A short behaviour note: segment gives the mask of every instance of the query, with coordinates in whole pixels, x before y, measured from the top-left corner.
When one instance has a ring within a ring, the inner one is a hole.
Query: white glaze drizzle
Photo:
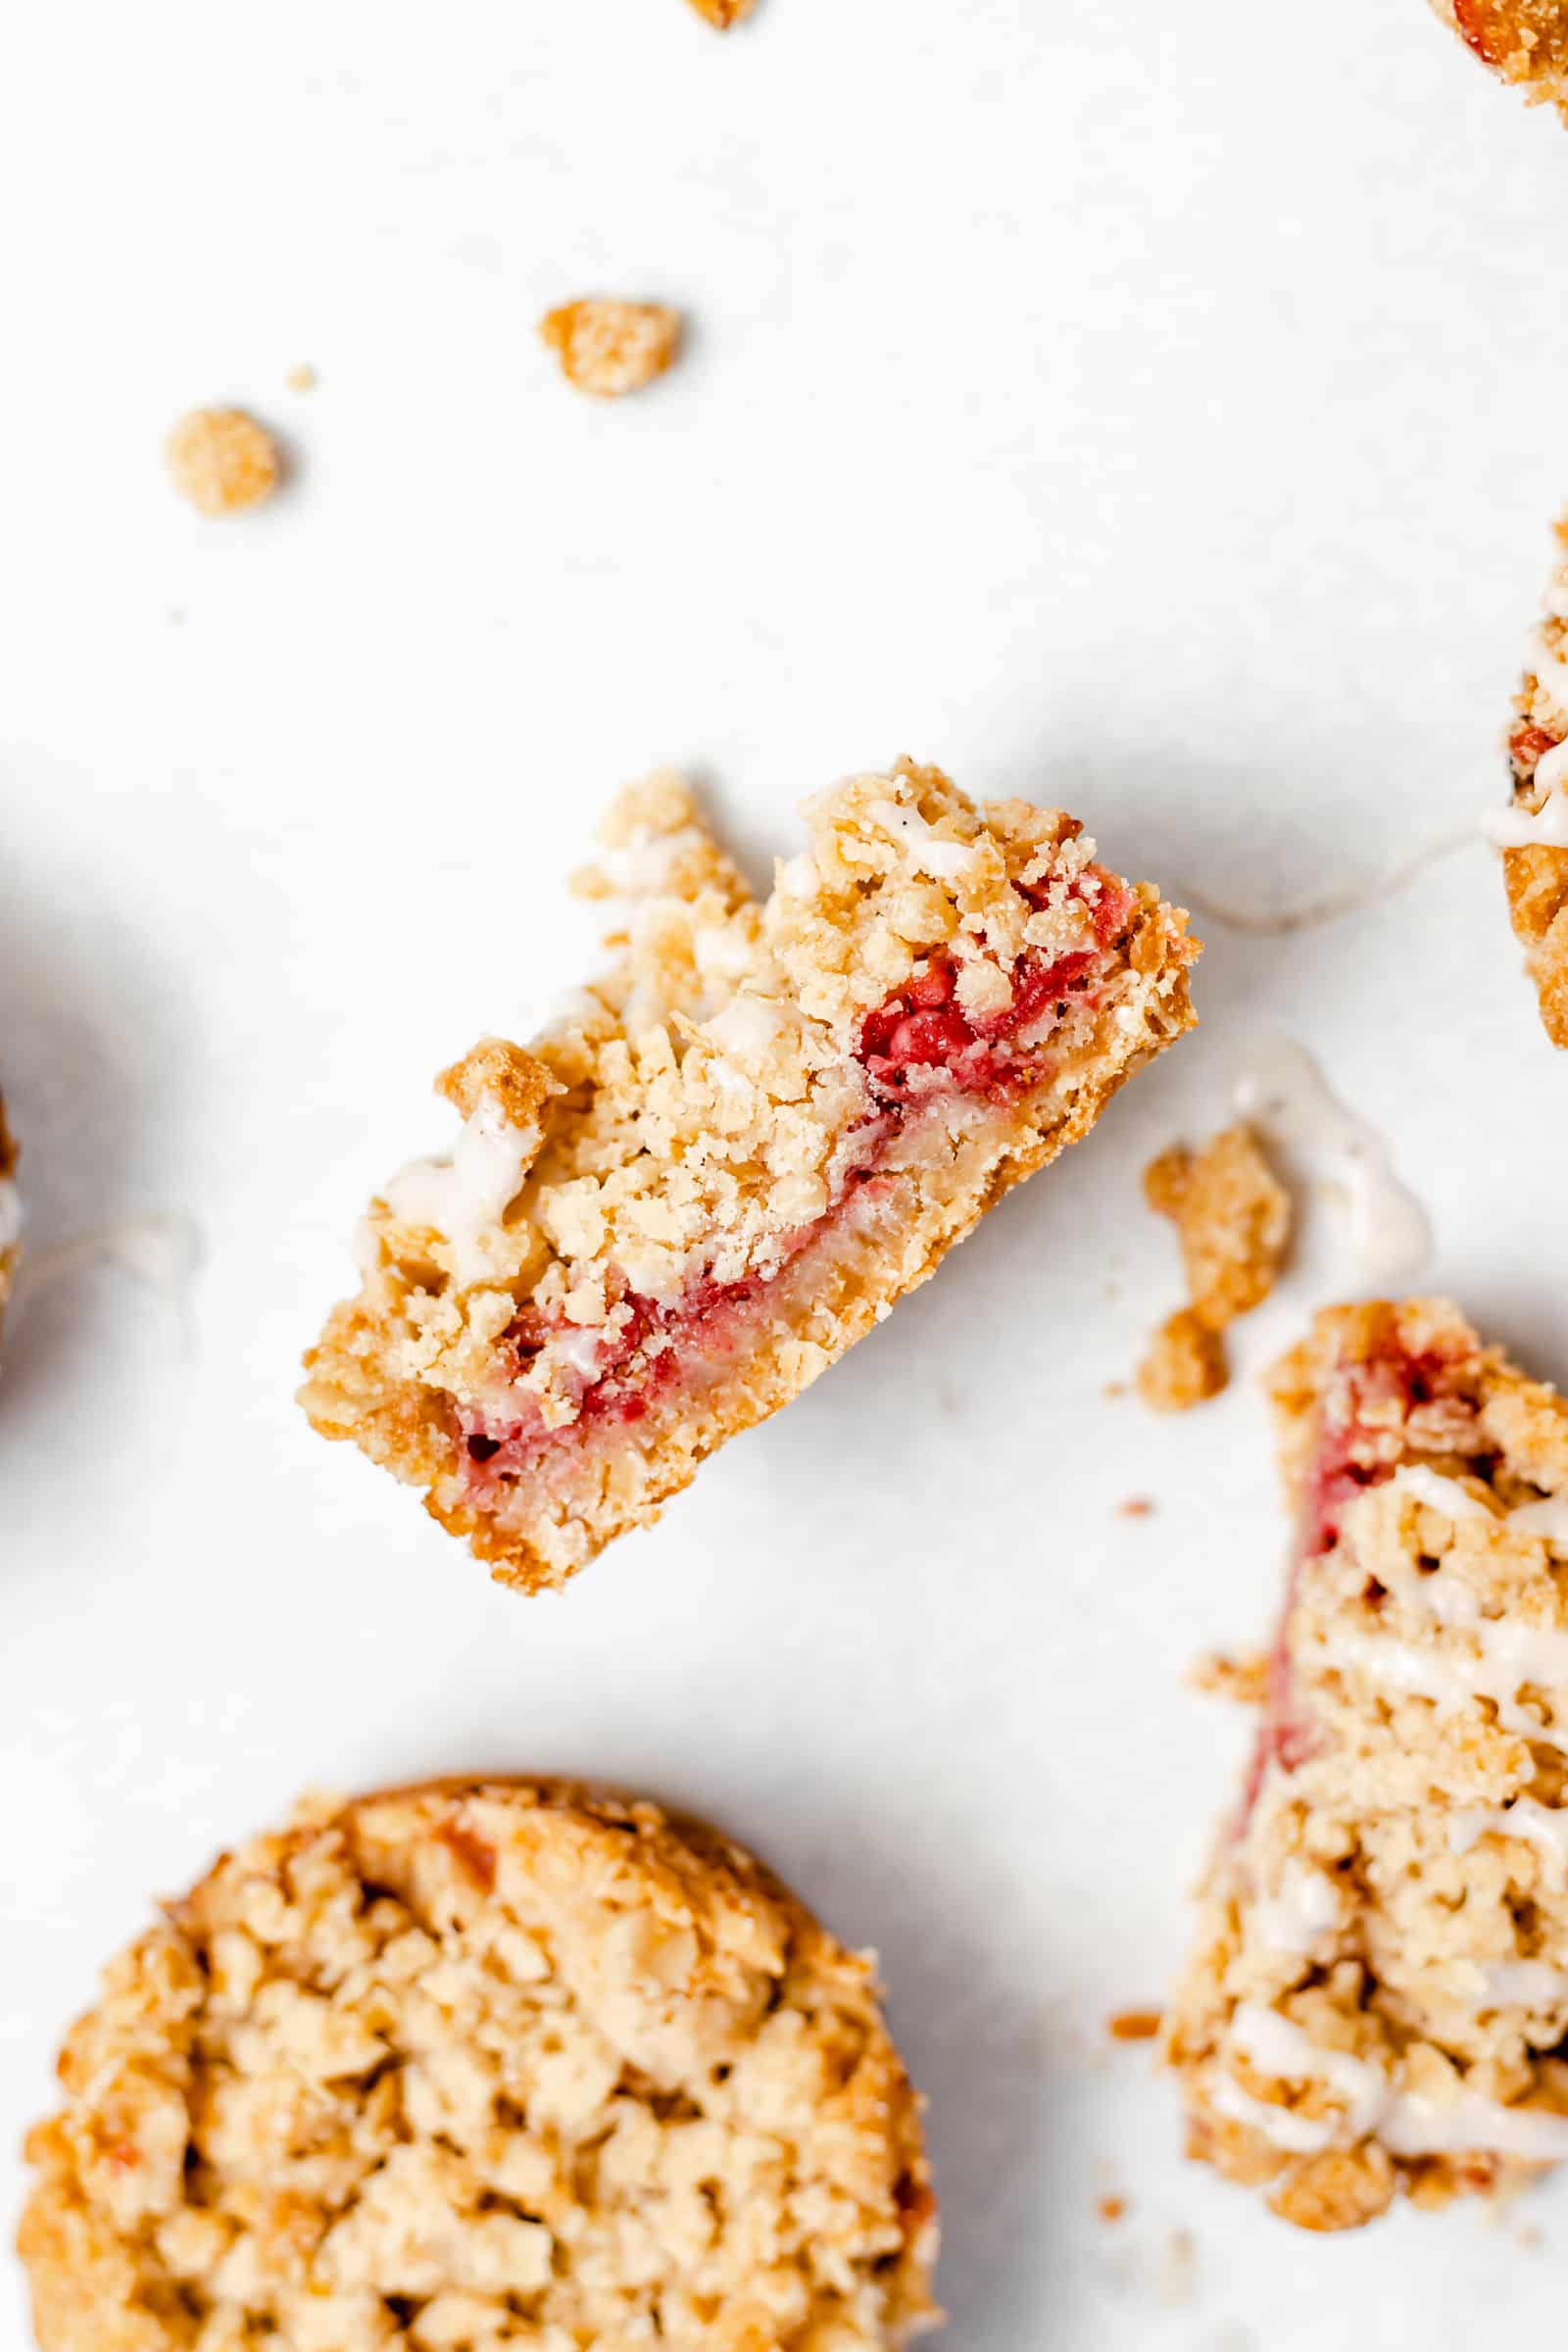
[[[1298,1042],[1278,1033],[1257,1036],[1230,1063],[1233,1108],[1276,1147],[1321,1162],[1347,1197],[1354,1247],[1363,1278],[1370,1286],[1395,1291],[1409,1284],[1426,1262],[1434,1246],[1430,1220],[1419,1199],[1396,1177],[1384,1136],[1336,1098],[1312,1055]]]
[[[1509,2157],[1528,2163],[1552,2163],[1568,2157],[1568,2115],[1507,2106],[1463,2089],[1446,2103],[1398,2090],[1375,2064],[1318,2045],[1301,2028],[1261,2005],[1243,2003],[1233,2017],[1229,2038],[1257,2071],[1283,2081],[1323,2081],[1347,2102],[1343,2123],[1301,2117],[1253,2099],[1223,2078],[1210,2092],[1210,2103],[1232,2115],[1245,2100],[1248,2112],[1238,2116],[1280,2146],[1297,2153],[1315,2153],[1338,2138],[1349,2143],[1374,2133],[1391,2153],[1408,2158],[1475,2150]]]
[[[1483,1836],[1493,1835],[1529,1841],[1556,1868],[1568,1872],[1568,1809],[1547,1808],[1532,1797],[1522,1796],[1506,1807],[1479,1807],[1460,1809],[1451,1818],[1446,1832],[1449,1850],[1457,1856],[1470,1851]]]
[[[1340,1891],[1329,1876],[1292,1856],[1285,1863],[1277,1890],[1256,1896],[1248,1914],[1266,1949],[1288,1955],[1304,1956],[1314,1949],[1322,1937],[1340,1926],[1342,1911]]]
[[[55,1282],[96,1264],[111,1264],[168,1303],[173,1316],[182,1354],[191,1354],[190,1292],[204,1252],[201,1230],[191,1217],[175,1212],[117,1220],[41,1251],[24,1254],[18,1279],[19,1301]]]
[[[871,804],[868,814],[906,849],[915,869],[943,882],[959,881],[974,871],[979,852],[972,846],[948,840],[915,810],[887,800]]]
[[[465,1124],[450,1156],[424,1158],[408,1164],[385,1189],[387,1203],[399,1220],[442,1234],[452,1246],[454,1278],[465,1285],[482,1280],[489,1267],[489,1237],[502,1222],[539,1147],[538,1127],[517,1128],[507,1123],[494,1103],[483,1101]]]

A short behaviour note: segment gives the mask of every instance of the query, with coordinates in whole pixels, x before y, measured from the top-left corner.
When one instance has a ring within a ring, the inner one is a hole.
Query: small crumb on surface
[[[176,488],[203,515],[220,516],[244,511],[265,502],[276,490],[282,470],[277,446],[266,428],[244,411],[205,409],[191,412],[176,424],[167,444],[168,466]]]
[[[317,388],[319,379],[316,368],[308,364],[301,364],[291,369],[285,379],[287,388],[297,393],[305,393]]]
[[[1157,1156],[1145,1171],[1145,1196],[1152,1209],[1176,1223],[1191,1302],[1162,1324],[1138,1373],[1140,1392],[1153,1410],[1183,1411],[1220,1392],[1229,1380],[1221,1334],[1237,1317],[1260,1303],[1272,1290],[1290,1239],[1291,1200],[1268,1164],[1257,1137],[1244,1124],[1220,1132],[1198,1155],[1179,1144]]]
[[[1184,2229],[1172,2229],[1166,2241],[1159,2278],[1158,2300],[1165,2309],[1183,2308],[1191,2304],[1195,2295],[1197,2252],[1196,2242],[1192,2232]]]
[[[1184,1411],[1221,1392],[1227,1384],[1228,1372],[1221,1339],[1192,1308],[1178,1310],[1160,1327],[1137,1372],[1139,1394],[1152,1410],[1164,1413]]]
[[[719,30],[727,30],[752,13],[757,0],[690,0],[690,4],[705,21]]]
[[[1116,1505],[1116,1516],[1132,1519],[1144,1519],[1152,1515],[1155,1505],[1150,1497],[1131,1497]]]
[[[1097,2204],[1097,2213],[1101,2222],[1109,2225],[1120,2221],[1125,2217],[1127,2210],[1126,2200],[1118,2194],[1107,2194],[1100,2197]]]
[[[1107,2020],[1107,2032],[1113,2040],[1124,2042],[1146,2041],[1156,2038],[1161,2029],[1162,2018],[1159,2009],[1140,2008],[1113,2013]]]
[[[618,398],[648,386],[667,369],[678,352],[681,334],[681,315],[668,306],[612,299],[583,299],[553,309],[540,323],[541,338],[558,357],[564,375],[577,390],[601,400]]]
[[[1270,1662],[1266,1652],[1246,1652],[1236,1656],[1220,1651],[1207,1651],[1196,1658],[1184,1678],[1190,1688],[1207,1695],[1250,1706],[1261,1705],[1266,1701]]]

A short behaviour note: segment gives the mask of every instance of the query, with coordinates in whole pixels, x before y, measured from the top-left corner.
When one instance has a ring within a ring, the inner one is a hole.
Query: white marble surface
[[[125,1214],[188,1212],[206,1237],[186,1359],[165,1306],[113,1267],[60,1278],[14,1322],[0,1391],[0,1735],[6,1828],[1,2147],[47,2099],[49,2051],[107,1952],[230,1836],[277,1815],[299,1788],[478,1766],[581,1766],[715,1813],[791,1874],[846,1936],[876,1944],[930,2120],[949,2223],[944,2287],[960,2352],[1319,2352],[1324,2342],[1447,2348],[1558,2324],[1568,2182],[1495,2226],[1468,2211],[1317,2243],[1180,2162],[1174,2105],[1142,2054],[1106,2050],[1106,2011],[1159,1996],[1184,1943],[1184,1895],[1244,1747],[1242,1721],[1179,1686],[1196,1650],[1256,1636],[1272,1608],[1283,1533],[1253,1376],[1315,1303],[1356,1283],[1334,1203],[1319,1199],[1299,1271],[1239,1336],[1233,1393],[1175,1426],[1104,1395],[1177,1293],[1171,1238],[1138,1204],[1143,1160],[1222,1116],[1227,1058],[1255,1024],[1288,1029],[1385,1131],[1437,1224],[1435,1278],[1541,1371],[1565,1377],[1564,1086],[1520,979],[1489,853],[1468,848],[1374,909],[1278,938],[1208,921],[1200,1034],[1136,1085],[1072,1159],[1009,1201],[932,1285],[782,1420],[731,1447],[653,1534],[626,1541],[555,1603],[503,1595],[388,1480],[311,1437],[290,1401],[298,1351],[350,1275],[350,1222],[372,1182],[446,1131],[430,1072],[583,967],[590,926],[561,893],[602,799],[657,760],[699,769],[750,858],[794,845],[792,805],[839,772],[911,750],[976,788],[1065,799],[1119,862],[1255,911],[1356,882],[1464,824],[1499,784],[1494,743],[1568,478],[1568,320],[1560,301],[1568,135],[1491,86],[1413,0],[1068,10],[1030,0],[773,0],[726,42],[670,0],[583,5],[60,0],[10,28],[0,109],[7,324],[0,444],[0,1064],[21,1127],[35,1248]],[[690,357],[643,401],[600,411],[564,391],[532,335],[549,302],[597,287],[689,305]],[[244,401],[287,434],[298,476],[271,512],[209,526],[165,486],[160,441],[185,406]],[[1172,2231],[1195,2241],[1192,2292],[1164,2301]],[[26,2340],[13,2278],[0,2340]]]

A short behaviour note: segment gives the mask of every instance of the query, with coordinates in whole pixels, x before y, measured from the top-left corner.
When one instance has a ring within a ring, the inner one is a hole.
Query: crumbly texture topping
[[[1537,991],[1543,1022],[1554,1047],[1568,1050],[1568,850],[1545,842],[1503,850],[1503,879],[1514,932],[1524,948],[1526,971]],[[1532,665],[1516,698],[1508,740],[1515,808],[1534,812],[1544,797],[1535,781],[1539,764],[1568,737],[1568,710],[1559,685],[1544,686]],[[1560,556],[1553,571],[1537,639],[1538,650],[1568,663],[1568,517],[1555,526]]]
[[[1160,1412],[1183,1410],[1221,1391],[1229,1380],[1221,1335],[1231,1322],[1262,1301],[1271,1291],[1288,1248],[1291,1226],[1291,1200],[1269,1166],[1258,1137],[1244,1124],[1220,1132],[1199,1154],[1178,1144],[1156,1157],[1144,1173],[1148,1205],[1176,1224],[1191,1302],[1161,1326],[1137,1375],[1144,1400]]]
[[[278,448],[266,427],[244,411],[205,409],[189,413],[172,430],[167,448],[168,465],[176,489],[203,514],[216,517],[238,513],[263,503],[274,493],[282,474]]]
[[[1522,87],[1530,103],[1554,103],[1568,119],[1568,7],[1563,0],[1433,0],[1433,5],[1480,59],[1505,79]]]
[[[1420,2204],[1495,2186],[1525,2168],[1568,2157],[1568,2067],[1557,2054],[1568,2031],[1568,1403],[1483,1346],[1453,1307],[1423,1300],[1329,1310],[1273,1380],[1289,1482],[1303,1516],[1303,1545],[1271,1667],[1268,1705],[1243,1814],[1224,1834],[1210,1875],[1198,1951],[1174,2005],[1166,2052],[1185,2079],[1192,2150],[1237,2180],[1259,2184],[1284,2217],[1309,2229],[1346,2229],[1375,2216],[1402,2189]]]
[[[800,1328],[778,1334],[778,1363],[755,1381],[710,1319],[737,1417],[716,1397],[695,1456],[793,1395],[941,1256],[1002,1191],[1078,1134],[1136,1063],[1189,1025],[1185,916],[1100,868],[1073,818],[1013,801],[976,808],[937,770],[901,762],[890,774],[855,777],[810,807],[808,851],[777,868],[772,896],[760,906],[704,825],[686,784],[664,773],[621,796],[578,889],[611,908],[615,965],[526,1048],[489,1039],[441,1082],[466,1121],[452,1154],[406,1168],[372,1205],[362,1235],[363,1287],[309,1358],[305,1407],[326,1435],[349,1436],[434,1494],[462,1428],[462,1497],[432,1503],[453,1524],[468,1509],[475,1474],[520,1476],[517,1452],[592,1420],[628,1427],[679,1366],[696,1319],[745,1311],[763,1319],[787,1269],[817,1269],[791,1306]],[[615,1478],[594,1490],[604,1525],[651,1516],[657,1499]],[[902,1225],[879,1255],[871,1229],[898,1162]],[[551,1580],[588,1554],[588,1539],[562,1528],[553,1538]],[[836,1237],[858,1253],[864,1281],[851,1297]],[[662,1420],[686,1483],[695,1458]],[[494,1526],[490,1494],[473,1507]]]
[[[681,333],[680,314],[668,306],[616,299],[580,299],[550,311],[540,323],[541,338],[558,357],[564,376],[579,391],[600,399],[618,398],[644,388],[668,369],[678,353]]]
[[[694,2352],[835,2352],[900,2345],[933,2322],[934,2208],[913,2097],[881,2020],[870,1963],[845,1951],[741,1849],[657,1810],[560,1786],[474,1782],[305,1808],[287,1828],[234,1852],[107,1971],[100,2003],[72,2031],[59,2063],[67,2103],[27,2142],[37,2179],[20,2230],[42,2352],[480,2352],[661,2343]]]

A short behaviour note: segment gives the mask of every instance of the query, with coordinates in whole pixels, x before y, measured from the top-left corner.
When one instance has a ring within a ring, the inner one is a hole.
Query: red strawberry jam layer
[[[1304,1497],[1299,1550],[1290,1577],[1279,1631],[1269,1658],[1268,1692],[1237,1827],[1245,1829],[1270,1762],[1293,1772],[1314,1752],[1318,1737],[1297,1694],[1290,1645],[1290,1621],[1302,1570],[1336,1546],[1346,1509],[1358,1494],[1392,1478],[1403,1457],[1389,1442],[1412,1409],[1452,1393],[1458,1360],[1434,1350],[1415,1356],[1396,1348],[1341,1367],[1324,1408],[1317,1451]]]
[[[1515,781],[1526,783],[1532,778],[1541,760],[1549,752],[1557,748],[1558,739],[1545,729],[1532,725],[1519,725],[1509,737],[1509,749]]]
[[[1093,913],[1097,945],[1050,960],[1029,949],[1010,967],[1011,1001],[1002,1011],[989,1016],[968,1012],[957,1000],[958,964],[945,948],[925,957],[925,969],[885,1000],[862,1023],[858,1053],[875,1098],[893,1109],[917,1092],[927,1095],[938,1072],[955,1089],[1000,1102],[1019,1094],[1042,1075],[1037,1040],[1022,1046],[1025,1033],[1038,1029],[1054,1006],[1059,1013],[1070,997],[1087,995],[1084,984],[1133,909],[1134,895],[1115,877],[1092,867],[1102,886]],[[1015,885],[1032,905],[1044,904],[1044,886]]]

